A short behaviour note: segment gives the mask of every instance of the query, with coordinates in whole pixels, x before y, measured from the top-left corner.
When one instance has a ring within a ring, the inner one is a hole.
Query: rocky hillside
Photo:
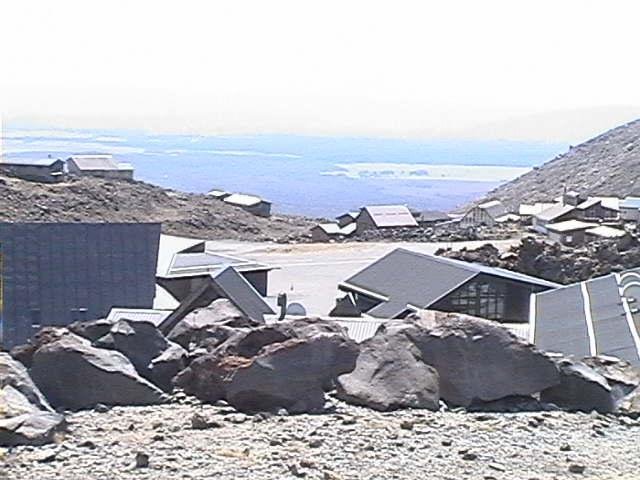
[[[106,180],[95,178],[74,179],[69,182],[51,185],[29,182],[14,178],[0,177],[0,221],[63,222],[162,222],[164,233],[213,239],[280,240],[305,234],[312,225],[310,221],[301,217],[275,215],[268,219],[255,216],[238,208],[200,194],[190,194],[168,190],[141,182]]]
[[[582,193],[617,196],[640,195],[640,119],[613,129],[577,146],[573,147],[567,152],[524,175],[491,191],[485,199],[499,199],[511,204],[552,199],[562,193],[564,186]]]

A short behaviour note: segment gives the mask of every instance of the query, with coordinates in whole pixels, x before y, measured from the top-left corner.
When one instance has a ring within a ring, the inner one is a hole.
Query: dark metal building
[[[528,322],[530,294],[560,286],[542,279],[506,270],[400,249],[396,249],[339,285],[340,290],[347,292],[360,312],[379,318],[400,318],[413,311],[426,308],[467,314],[503,322]]]
[[[0,223],[1,330],[1,342],[3,349],[26,342],[40,326],[53,325],[63,326],[77,320],[105,317],[112,307],[152,308],[155,291],[155,275],[161,224],[11,223]]]

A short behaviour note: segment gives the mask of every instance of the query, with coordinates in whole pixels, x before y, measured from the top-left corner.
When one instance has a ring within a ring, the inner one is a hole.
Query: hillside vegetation
[[[241,209],[203,195],[178,192],[139,182],[108,180],[96,178],[80,178],[57,184],[46,184],[29,182],[15,178],[0,177],[0,221],[11,222],[162,222],[164,233],[210,239],[277,240],[303,235],[312,225],[309,220],[299,217],[274,215],[270,218],[257,217]]]

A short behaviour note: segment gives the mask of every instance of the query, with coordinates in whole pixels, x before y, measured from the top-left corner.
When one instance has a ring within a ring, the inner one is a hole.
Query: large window
[[[506,285],[500,282],[479,281],[470,283],[462,287],[450,295],[447,300],[452,311],[463,313],[493,320],[502,320],[505,316]]]

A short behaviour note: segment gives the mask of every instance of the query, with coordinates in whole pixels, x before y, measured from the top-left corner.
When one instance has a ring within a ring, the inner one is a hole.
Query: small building
[[[588,242],[600,240],[606,240],[615,241],[619,247],[625,247],[630,243],[632,239],[628,232],[624,230],[604,225],[601,225],[585,231],[585,241]]]
[[[518,210],[518,214],[521,218],[521,222],[525,224],[531,224],[532,220],[534,216],[539,214],[543,211],[554,206],[554,203],[537,202],[533,204],[520,204]]]
[[[532,216],[532,228],[542,234],[547,234],[547,224],[558,223],[573,219],[576,217],[576,207],[574,206],[560,203],[553,204],[553,206],[543,210],[539,213]]]
[[[210,249],[206,241],[162,234],[160,238],[156,275],[159,284],[169,292],[177,301],[182,302],[191,290],[193,284],[199,284],[202,277],[213,275],[229,267],[233,267],[236,272],[243,276],[260,295],[267,296],[268,286],[268,275],[273,267],[257,262],[233,256],[222,254]]]
[[[640,219],[640,197],[634,197],[628,196],[620,201],[619,207],[620,209],[620,219],[624,221],[638,222]]]
[[[529,314],[530,294],[558,287],[558,284],[534,277],[510,271],[412,251],[400,248],[391,252],[354,275],[339,285],[340,290],[347,293],[360,313],[377,318],[402,318],[412,312],[422,309],[430,309],[468,314],[501,322],[527,322]],[[348,301],[340,299],[344,305]]]
[[[640,366],[640,312],[637,305],[640,300],[640,271],[635,269],[608,275],[534,294],[531,301],[529,340],[542,350],[582,358],[587,356],[610,355],[623,359],[636,366]]]
[[[4,158],[0,163],[0,174],[19,178],[30,181],[46,183],[56,183],[65,180],[65,162],[60,159],[49,158],[45,159]]]
[[[404,228],[413,228],[418,227],[418,224],[408,208],[403,205],[378,205],[374,206],[367,206],[362,208],[356,220],[356,233],[360,234],[365,231],[375,229]]]
[[[546,225],[548,239],[566,246],[578,246],[585,243],[585,232],[598,226],[597,224],[578,220],[569,220],[561,222]]]
[[[473,227],[486,226],[491,227],[496,224],[496,219],[509,213],[508,210],[502,202],[498,200],[494,200],[477,205],[465,213],[460,222],[461,227]]]
[[[341,227],[336,223],[324,223],[314,226],[311,230],[312,241],[317,242],[327,242],[331,240],[347,237],[353,234],[356,229],[356,223],[351,223]]]
[[[82,155],[73,155],[67,159],[67,166],[69,174],[79,176],[89,176],[112,179],[133,180],[134,169],[132,165],[128,163],[119,163],[114,160],[112,155],[108,154],[84,154]]]
[[[412,212],[419,226],[424,227],[432,226],[437,224],[451,220],[451,217],[447,213],[439,211],[433,210],[426,210],[420,211]]]
[[[65,326],[75,321],[104,318],[113,307],[132,308],[152,308],[155,294],[155,275],[161,224],[117,223],[0,223],[0,291],[2,295],[0,322],[0,345],[6,349],[26,342],[42,326]]]
[[[359,211],[350,211],[336,217],[337,222],[340,228],[342,228],[346,226],[355,222],[359,214]]]
[[[223,198],[223,201],[228,204],[241,208],[257,216],[268,217],[271,215],[271,203],[257,196],[237,193],[234,193]]]
[[[507,214],[500,216],[495,219],[495,224],[517,223],[521,221],[521,217],[519,215],[511,213],[507,213]]]
[[[581,203],[576,208],[576,213],[578,218],[587,221],[597,221],[601,220],[606,221],[614,221],[619,218],[620,208],[619,204],[620,200],[615,197],[589,197],[588,199]]]
[[[231,195],[231,193],[223,190],[217,189],[213,189],[207,193],[207,196],[212,197],[219,200],[223,200]]]

